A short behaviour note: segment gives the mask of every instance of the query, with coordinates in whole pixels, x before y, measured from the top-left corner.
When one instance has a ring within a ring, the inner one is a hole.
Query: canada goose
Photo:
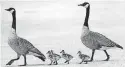
[[[87,55],[81,53],[81,51],[78,51],[77,55],[78,54],[79,54],[79,58],[83,61],[80,62],[81,65],[82,62],[86,62],[87,65],[88,59],[91,58]]]
[[[63,63],[68,63],[69,65],[69,61],[74,57],[71,55],[64,52],[66,51],[63,50],[59,53],[62,53],[62,59],[63,57],[66,61]]]
[[[57,62],[61,57],[61,56],[52,52],[52,51],[53,50],[49,51],[45,54],[48,54],[48,58],[49,58],[51,62],[50,65],[55,64],[57,65],[59,63]]]
[[[92,55],[90,61],[93,61],[93,57],[95,52],[95,50],[103,50],[105,53],[107,57],[108,58],[104,61],[108,61],[110,57],[106,50],[110,48],[115,47],[123,49],[124,48],[113,41],[101,34],[97,32],[90,31],[89,28],[88,22],[90,9],[90,4],[87,2],[82,3],[84,4],[80,4],[77,6],[82,6],[86,8],[86,15],[82,30],[81,39],[82,43],[87,47],[91,49],[92,49]]]
[[[8,43],[11,48],[17,53],[17,58],[11,60],[5,65],[11,65],[14,61],[19,59],[21,55],[24,57],[24,65],[20,65],[22,66],[26,66],[27,64],[26,60],[26,56],[27,54],[34,55],[36,57],[37,57],[43,61],[45,61],[46,57],[36,48],[28,41],[27,40],[20,37],[16,34],[16,10],[13,8],[8,8],[10,9],[5,9],[5,10],[10,12],[12,15],[13,19],[12,24],[12,28],[11,35],[8,39]]]

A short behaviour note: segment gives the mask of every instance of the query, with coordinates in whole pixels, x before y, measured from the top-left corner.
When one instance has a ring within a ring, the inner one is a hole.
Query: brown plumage
[[[24,57],[24,65],[21,66],[26,66],[27,64],[26,59],[26,55],[31,54],[29,55],[33,55],[37,57],[43,61],[45,61],[46,57],[43,55],[45,54],[43,54],[29,42],[29,41],[18,36],[17,37],[16,30],[16,10],[14,8],[10,8],[8,9],[4,9],[12,13],[13,20],[12,25],[11,35],[9,36],[8,41],[9,46],[17,53],[17,58],[15,59],[10,60],[6,65],[11,65],[14,61],[19,59],[21,55]]]
[[[87,47],[91,49],[92,49],[92,56],[90,61],[93,61],[93,58],[95,50],[103,50],[105,53],[107,57],[108,58],[104,61],[108,61],[110,57],[106,50],[110,48],[114,48],[115,47],[123,49],[123,47],[119,45],[105,36],[99,33],[95,32],[89,30],[89,26],[88,22],[90,10],[90,4],[87,2],[82,3],[84,4],[80,4],[77,6],[82,6],[86,8],[86,15],[82,30],[81,39],[82,43]]]

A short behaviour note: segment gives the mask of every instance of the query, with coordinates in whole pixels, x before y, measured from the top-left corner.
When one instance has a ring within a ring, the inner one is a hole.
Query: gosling
[[[81,53],[83,52],[79,51],[78,52],[77,54],[79,54],[78,57],[82,60],[79,64],[83,63],[84,61],[86,65],[88,63],[88,59],[91,58],[87,55]]]
[[[73,60],[73,56],[69,54],[65,53],[65,51],[63,49],[60,53],[62,54],[62,58],[63,58],[67,61],[63,62],[69,64],[69,62],[72,58]]]
[[[49,65],[53,65],[51,64],[57,65],[59,63],[57,62],[61,57],[61,56],[57,54],[54,54],[52,50],[47,52],[48,56],[48,60],[49,58],[51,62]]]

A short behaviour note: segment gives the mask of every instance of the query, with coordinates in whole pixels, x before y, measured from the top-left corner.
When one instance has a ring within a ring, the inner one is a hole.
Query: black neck
[[[16,12],[15,10],[12,14],[13,19],[12,22],[12,28],[15,29],[16,32]]]
[[[86,8],[86,15],[84,23],[84,26],[87,26],[89,29],[88,21],[89,17],[90,5]]]

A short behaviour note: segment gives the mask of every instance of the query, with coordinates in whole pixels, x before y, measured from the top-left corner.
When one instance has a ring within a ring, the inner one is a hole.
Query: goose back
[[[81,37],[81,39],[84,45],[91,49],[101,49],[103,47],[116,47],[114,46],[119,45],[117,44],[108,38],[103,35],[99,33],[90,31],[86,36]]]

